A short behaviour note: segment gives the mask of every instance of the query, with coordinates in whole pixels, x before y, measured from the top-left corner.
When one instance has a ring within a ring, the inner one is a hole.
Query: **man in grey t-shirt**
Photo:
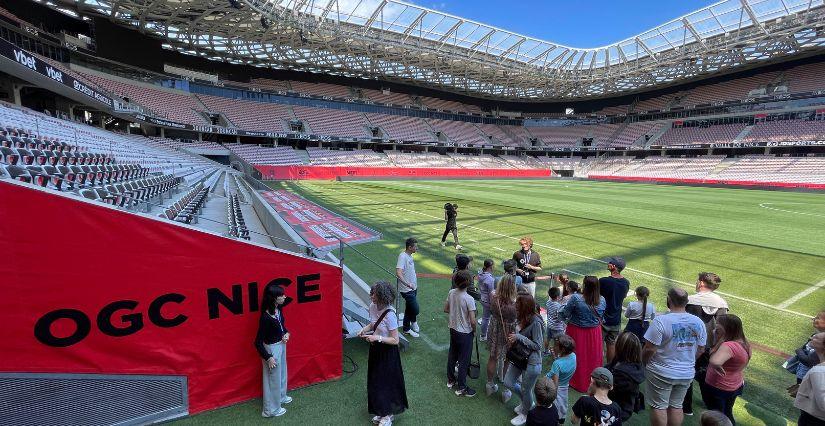
[[[450,290],[444,309],[445,313],[449,313],[450,342],[447,366],[447,385],[450,389],[456,386],[455,395],[470,397],[475,396],[476,391],[467,386],[466,381],[467,372],[472,352],[472,346],[476,325],[476,311],[475,300],[467,293],[467,289],[472,281],[472,274],[466,270],[459,270],[454,277],[455,288]],[[455,371],[456,363],[458,363],[458,371],[457,378]]]
[[[646,342],[643,351],[643,361],[646,365],[646,380],[647,386],[646,401],[652,408],[650,417],[652,426],[660,426],[682,424],[684,416],[683,411],[683,402],[689,386],[694,379],[696,358],[701,354],[707,342],[706,325],[697,317],[685,312],[685,308],[688,302],[688,293],[682,288],[673,288],[668,291],[667,304],[670,312],[664,315],[656,316],[645,333],[644,338]]]
[[[417,322],[417,316],[420,310],[417,299],[417,278],[415,270],[414,261],[412,256],[417,250],[417,240],[414,238],[408,238],[405,242],[405,250],[399,254],[396,266],[396,273],[398,284],[400,294],[405,301],[405,308],[402,331],[412,337],[419,337],[420,328]]]

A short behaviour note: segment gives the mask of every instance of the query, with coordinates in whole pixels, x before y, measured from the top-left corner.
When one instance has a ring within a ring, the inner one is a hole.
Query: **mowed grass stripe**
[[[670,252],[665,254],[672,260],[691,262],[705,270],[726,270],[733,273],[726,273],[725,291],[730,294],[776,306],[817,284],[821,279],[820,265],[825,263],[825,258],[797,253],[693,236],[681,236],[650,229],[585,220],[578,222],[556,215],[545,218],[533,215],[534,211],[510,209],[512,218],[522,216],[530,219],[503,219],[511,225],[519,226],[529,223],[528,232],[546,228],[546,222],[578,223],[579,229],[568,232],[561,230],[557,232],[580,240],[571,243],[590,241],[597,244],[610,243],[617,250],[627,252],[650,249],[656,247],[651,241],[667,238],[680,243],[676,246],[671,242],[667,243]],[[814,314],[820,307],[816,306],[819,293],[793,304],[793,308],[802,307],[802,315]],[[619,226],[625,227],[622,238],[613,240],[593,238],[601,234],[599,224],[614,229]],[[485,213],[496,215],[498,207],[492,207],[485,203],[473,208],[485,209]],[[689,277],[678,277],[662,274],[681,282],[694,280],[695,272],[690,272]],[[549,246],[567,248],[572,246],[552,242]],[[796,264],[798,268],[786,268],[787,264]],[[635,269],[653,272],[657,271],[639,267]],[[765,285],[770,285],[771,292],[765,292]],[[548,235],[554,240],[558,239],[560,235]],[[465,219],[464,224],[473,224]],[[466,216],[466,211],[461,213]]]
[[[639,226],[650,229],[655,229],[803,253],[825,256],[825,221],[818,217],[797,215],[764,209],[758,205],[767,202],[793,202],[816,208],[825,208],[821,195],[771,191],[686,187],[604,182],[551,181],[452,181],[448,184],[436,181],[418,181],[414,182],[361,182],[357,183],[401,190],[406,189],[485,202],[598,220],[605,222]]]
[[[387,203],[439,213],[444,202],[442,197],[382,190],[375,188],[354,188],[350,183],[302,183],[285,185],[335,211],[341,212],[384,233],[384,240],[357,246],[358,250],[380,263],[392,266],[405,238],[413,234],[421,237],[417,268],[421,273],[450,273],[455,251],[438,246],[444,221],[397,213],[383,204]],[[412,409],[409,414],[416,417],[400,416],[399,424],[407,421],[441,423],[446,415],[457,414],[472,405],[471,415],[483,424],[505,424],[513,414],[499,404],[482,397],[474,401],[458,404],[451,398],[442,397],[438,390],[442,387],[444,354],[431,351],[424,342],[415,342],[403,357],[408,379],[408,389],[414,388],[415,396],[410,398],[419,409]],[[755,352],[746,377],[748,384],[735,409],[740,424],[758,425],[786,424],[788,419],[798,415],[784,389],[794,378],[779,367],[780,359],[767,353]],[[750,309],[732,301],[732,309],[742,316],[748,326],[748,337],[788,352],[804,340],[809,321],[788,320],[787,315],[763,309]],[[449,283],[442,279],[421,279],[422,329],[435,344],[447,343],[446,320],[440,311]],[[496,246],[515,250],[512,240],[479,233],[461,231],[462,240],[477,239],[470,252],[478,260],[487,257],[500,260],[502,253],[491,249]],[[373,268],[353,254],[347,254],[347,264],[367,280],[385,278]],[[583,263],[573,259],[559,259],[567,264],[603,275],[603,266],[591,262]],[[462,216],[462,220],[487,221],[486,226],[506,232],[512,225],[497,222],[488,218],[470,218]],[[658,287],[645,282],[655,294],[661,294],[667,286],[663,283]],[[647,424],[647,414],[634,417],[634,424]],[[696,417],[686,419],[685,425],[697,425]],[[537,294],[546,294],[546,284],[540,284]],[[512,217],[513,211],[503,211],[501,217]],[[418,389],[422,384],[430,390],[422,394]],[[663,301],[656,301],[660,310],[664,309]],[[484,384],[481,378],[475,385],[480,387]],[[578,396],[571,393],[571,404]],[[486,350],[482,348],[482,358],[486,357]],[[484,203],[472,203],[467,205],[480,206]]]
[[[383,203],[423,209],[428,208],[430,212],[438,212],[444,201],[420,194],[418,198],[408,193],[378,192],[362,187],[335,187],[323,189],[314,184],[300,184],[309,190],[305,195],[319,197],[321,202],[334,210],[356,205],[366,216],[359,219],[371,226],[376,221],[384,223],[382,230],[388,229],[387,226],[407,232],[406,236],[415,235],[422,239],[422,247],[431,246],[436,253],[430,253],[426,248],[424,255],[436,257],[447,265],[452,265],[452,253],[436,246],[440,233],[418,227],[418,223],[427,223],[426,229],[434,224],[441,224],[441,220],[421,221],[407,215],[391,220],[380,220],[387,210]],[[807,337],[808,319],[797,317],[767,308],[730,300],[733,310],[745,320],[751,339],[780,350],[791,351]],[[563,268],[601,275],[605,274],[604,265],[567,256],[548,259],[556,270]],[[664,293],[672,284],[665,280],[656,280],[649,277],[627,274],[634,285],[646,285],[663,300],[657,300],[660,309],[664,309]],[[513,241],[508,238],[494,237],[482,232],[471,232],[461,231],[461,236],[485,242],[483,246],[514,247]],[[695,277],[696,269],[692,262],[670,261],[665,268],[677,272],[688,267],[683,275]],[[486,256],[495,259],[502,259],[502,253],[474,245],[467,250],[478,259]],[[535,230],[527,221],[516,221],[505,226],[498,225],[494,228],[511,230],[519,225],[525,228],[516,230],[515,235]],[[595,253],[586,253],[589,257],[600,258],[613,254],[613,250],[608,249]],[[468,223],[488,220],[469,218],[464,210],[461,222]],[[640,268],[656,265],[660,260],[654,259],[648,264],[641,262]],[[431,272],[441,273],[450,271],[448,267]],[[513,217],[513,212],[503,212],[502,217]],[[662,264],[658,269],[648,268],[644,270],[661,272]],[[532,232],[535,237],[542,238],[544,234]],[[473,208],[479,208],[479,203],[472,203]],[[797,327],[787,327],[793,323]],[[543,253],[547,259],[548,253]]]
[[[752,299],[761,300],[772,305],[777,305],[815,285],[824,278],[818,273],[825,258],[820,256],[808,257],[800,257],[801,253],[786,250],[762,251],[765,247],[742,243],[731,245],[729,239],[724,238],[726,231],[720,230],[718,235],[723,238],[713,238],[703,237],[694,239],[688,238],[683,243],[702,241],[701,251],[707,254],[706,258],[727,259],[732,257],[730,253],[733,249],[739,256],[727,267],[740,270],[744,275],[729,277],[734,279],[725,283],[726,289],[731,283],[735,285],[746,284],[747,288],[732,293]],[[825,290],[817,292],[794,303],[789,308],[807,314],[813,314],[822,308],[822,302],[817,302],[825,299]],[[421,181],[403,185],[398,191],[412,191],[455,198],[475,199],[467,196],[468,192],[461,188],[461,194],[441,193],[432,188],[412,189],[421,185]],[[495,188],[487,188],[486,199],[499,206],[502,198],[496,196]],[[771,284],[771,292],[765,293],[763,284],[766,279],[770,281],[777,281],[777,285]],[[394,188],[397,182],[372,183],[367,185],[383,187],[387,185]],[[751,226],[753,233],[762,233],[762,226],[755,224]],[[701,218],[711,226],[714,220],[711,216]],[[750,195],[748,190],[735,190],[738,195]],[[786,268],[787,264],[798,264],[799,268]],[[818,231],[814,227],[809,233],[816,235]],[[782,235],[785,242],[791,238],[786,235]],[[639,234],[631,230],[626,235]],[[713,267],[712,262],[704,261],[702,263],[710,263],[709,267]],[[686,187],[685,189],[708,189]],[[811,195],[794,193],[789,195]],[[544,181],[533,183],[543,185]],[[455,185],[448,185],[454,191]],[[654,189],[658,191],[660,187],[656,185]],[[425,182],[431,186],[436,183]],[[767,191],[755,191],[763,194]],[[596,184],[605,184],[600,182],[592,182]],[[643,228],[649,232],[653,229]],[[710,188],[723,191],[725,189]],[[702,215],[700,210],[696,215]],[[777,193],[785,196],[789,194]],[[587,235],[580,236],[586,239]]]

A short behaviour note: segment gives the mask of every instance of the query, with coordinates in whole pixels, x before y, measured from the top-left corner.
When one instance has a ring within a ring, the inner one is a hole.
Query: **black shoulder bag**
[[[476,361],[474,364],[471,360],[468,367],[468,376],[472,379],[478,379],[480,375],[480,356],[478,344],[478,337],[476,333],[475,338],[475,343]]]
[[[526,370],[530,356],[533,351],[524,344],[521,340],[517,339],[511,345],[506,354],[506,359],[514,366],[523,371]],[[531,318],[531,324],[527,327],[518,333],[521,334],[533,327],[534,323]]]

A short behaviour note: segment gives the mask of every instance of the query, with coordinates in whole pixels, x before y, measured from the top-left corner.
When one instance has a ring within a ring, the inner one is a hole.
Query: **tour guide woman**
[[[372,421],[383,426],[392,424],[393,416],[402,413],[408,406],[399,349],[398,319],[393,304],[396,296],[393,287],[385,281],[379,281],[371,289],[370,293],[371,303],[369,307],[370,323],[359,331],[358,335],[370,343],[368,363],[367,381],[368,399],[368,412],[374,415]]]
[[[583,393],[588,390],[590,382],[590,375],[595,368],[602,366],[603,342],[602,338],[601,325],[606,304],[604,297],[600,296],[600,291],[598,278],[594,276],[585,276],[583,282],[583,294],[574,294],[564,307],[560,314],[563,320],[568,321],[566,332],[575,342],[575,350],[577,362],[576,370],[570,382],[570,386],[576,390]]]
[[[287,304],[283,288],[277,285],[271,284],[265,288],[262,303],[258,330],[254,344],[263,361],[263,404],[262,417],[269,417],[280,416],[286,413],[286,409],[281,406],[290,402],[292,398],[286,395],[287,386],[286,344],[291,336],[286,328],[282,312],[282,308]]]

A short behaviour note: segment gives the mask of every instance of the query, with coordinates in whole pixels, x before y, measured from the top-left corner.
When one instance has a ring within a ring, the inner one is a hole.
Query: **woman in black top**
[[[280,416],[286,413],[286,409],[281,406],[290,402],[292,398],[286,395],[287,385],[286,344],[289,340],[290,335],[285,325],[282,309],[287,303],[283,288],[273,284],[265,287],[258,330],[254,344],[263,361],[263,404],[262,417],[269,417]]]
[[[444,207],[445,213],[445,217],[446,225],[445,230],[442,237],[441,243],[442,247],[446,245],[446,239],[448,234],[452,232],[454,239],[455,248],[460,250],[462,247],[459,243],[457,232],[457,214],[458,204],[453,204],[447,203]]]

